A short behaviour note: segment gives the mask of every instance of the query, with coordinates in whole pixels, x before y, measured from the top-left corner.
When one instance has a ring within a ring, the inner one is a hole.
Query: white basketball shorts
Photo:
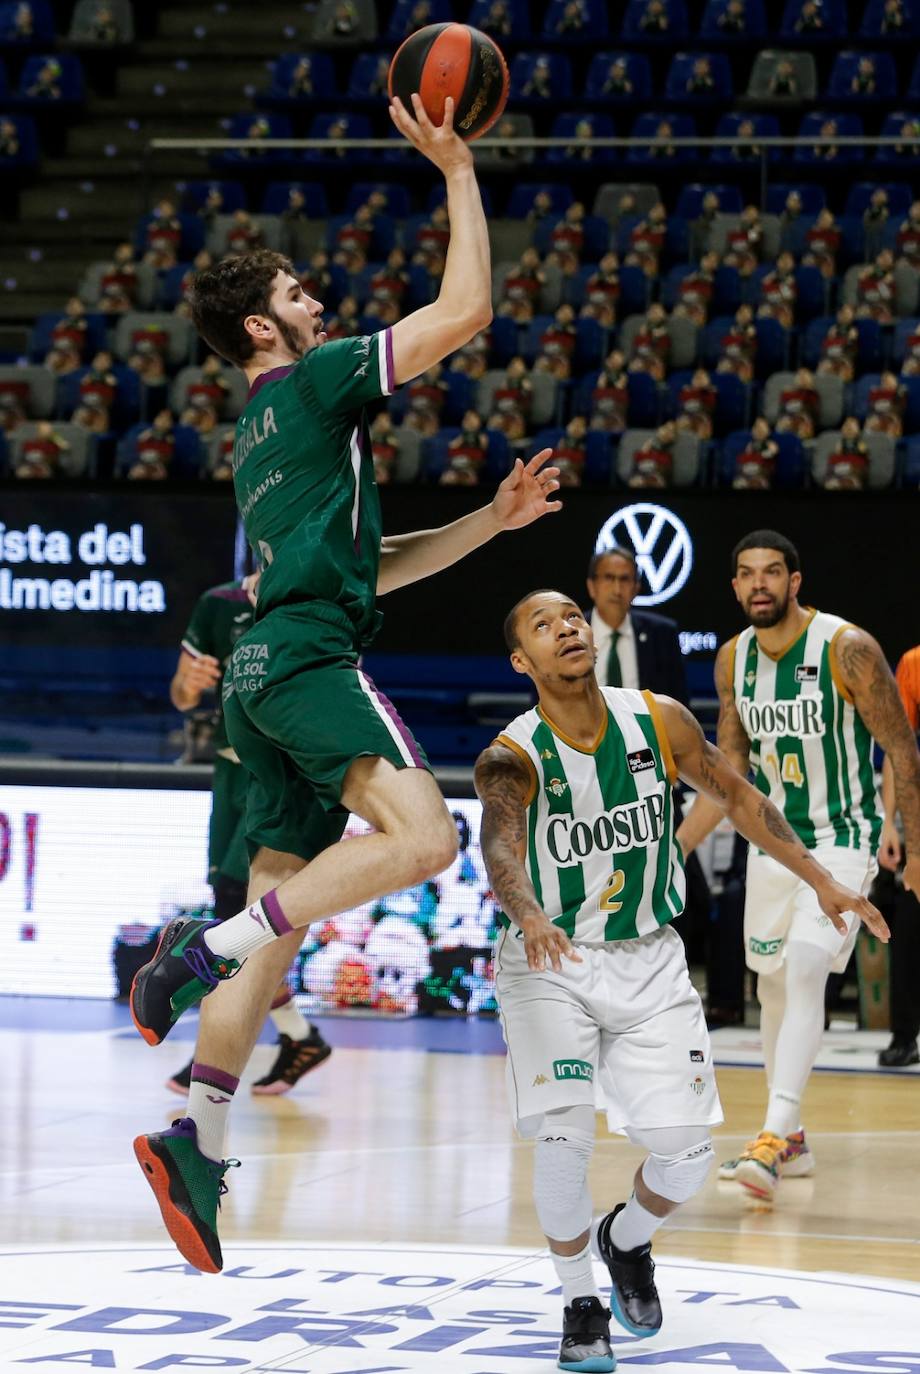
[[[500,936],[496,953],[496,986],[507,1049],[507,1079],[512,1112],[521,1135],[532,1135],[545,1112],[587,1103],[607,1112],[609,1130],[718,1124],[723,1118],[712,1065],[711,1048],[700,998],[690,982],[682,941],[670,924],[645,937],[596,947],[576,946],[582,963],[562,959],[562,972],[529,970],[521,938],[510,929]]]
[[[857,937],[860,921],[853,913],[847,913],[848,933],[841,936],[821,910],[814,890],[770,857],[751,849],[748,860],[744,922],[744,941],[747,966],[755,972],[768,974],[776,971],[783,962],[788,944],[795,939],[815,944],[832,955],[832,972],[841,972],[845,969]],[[862,894],[866,894],[877,870],[875,859],[869,851],[821,846],[812,851],[816,860],[832,874],[836,881]]]

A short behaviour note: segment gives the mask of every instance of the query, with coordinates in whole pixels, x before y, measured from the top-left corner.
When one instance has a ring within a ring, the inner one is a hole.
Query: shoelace
[[[242,964],[230,972],[228,962],[218,958],[213,969],[206,953],[200,948],[193,946],[184,950],[182,957],[194,975],[211,988],[217,987],[218,982],[234,976],[241,968]]]
[[[212,1172],[219,1172],[220,1176],[218,1182],[218,1209],[220,1209],[220,1199],[229,1192],[228,1186],[224,1180],[224,1174],[229,1167],[241,1167],[241,1161],[234,1158],[223,1160],[220,1165],[214,1165]]]

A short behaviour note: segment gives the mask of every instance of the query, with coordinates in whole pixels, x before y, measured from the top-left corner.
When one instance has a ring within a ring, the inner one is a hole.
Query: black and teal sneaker
[[[651,1257],[651,1243],[626,1251],[618,1250],[612,1239],[612,1225],[616,1216],[627,1204],[619,1203],[612,1212],[604,1216],[592,1229],[596,1253],[606,1266],[611,1277],[611,1290],[610,1301],[612,1312],[619,1324],[635,1337],[655,1336],[662,1326],[662,1314],[659,1297],[654,1280],[655,1267]]]
[[[135,1026],[148,1044],[154,1045],[162,1042],[182,1013],[199,1002],[223,980],[237,972],[241,966],[239,961],[212,954],[203,940],[204,932],[220,923],[214,920],[184,919],[171,921],[163,932],[153,958],[135,975],[130,994],[130,1009]]]
[[[603,1307],[598,1298],[594,1295],[576,1298],[571,1305],[564,1308],[563,1319],[563,1333],[558,1362],[558,1368],[568,1371],[583,1371],[587,1374],[607,1374],[616,1369],[616,1360],[612,1350],[609,1328],[610,1310]]]
[[[197,1147],[197,1127],[191,1118],[175,1120],[169,1130],[137,1137],[134,1141],[134,1152],[154,1193],[169,1235],[186,1261],[202,1272],[215,1273],[222,1269],[222,1254],[216,1228],[220,1199],[227,1191],[224,1175],[229,1167],[239,1167],[238,1160],[214,1161],[203,1154]]]

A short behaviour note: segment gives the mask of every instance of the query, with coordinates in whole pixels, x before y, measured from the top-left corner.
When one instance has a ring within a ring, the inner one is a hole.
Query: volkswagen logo
[[[635,596],[634,605],[657,605],[675,596],[686,583],[693,565],[693,546],[687,527],[671,510],[655,504],[642,502],[619,509],[603,524],[596,541],[594,553],[602,553],[616,546],[632,548],[640,574],[644,576],[649,592]]]

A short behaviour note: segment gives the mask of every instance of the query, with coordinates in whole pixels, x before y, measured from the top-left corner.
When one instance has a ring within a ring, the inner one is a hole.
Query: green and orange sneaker
[[[815,1160],[803,1129],[786,1135],[786,1148],[780,1160],[780,1171],[783,1178],[800,1178],[813,1176],[815,1169]],[[722,1161],[718,1170],[718,1178],[724,1181],[737,1181],[737,1172],[742,1156]],[[749,1142],[745,1147],[746,1152],[753,1147],[754,1142]]]
[[[183,1012],[198,1003],[224,979],[233,976],[241,966],[239,961],[215,955],[209,950],[203,938],[207,930],[221,923],[213,920],[179,918],[169,923],[164,930],[152,959],[138,971],[133,981],[130,996],[130,1010],[136,1028],[148,1044],[155,1045],[162,1042]]]
[[[749,1143],[740,1157],[735,1178],[751,1196],[763,1202],[771,1202],[780,1181],[783,1157],[787,1146],[786,1139],[763,1130],[754,1141]]]
[[[186,1261],[202,1272],[216,1273],[222,1270],[222,1254],[216,1228],[220,1199],[227,1191],[224,1175],[229,1167],[239,1167],[239,1160],[215,1161],[204,1155],[197,1147],[197,1126],[190,1117],[173,1121],[171,1129],[137,1137],[134,1141],[134,1152],[154,1193],[169,1235]]]

